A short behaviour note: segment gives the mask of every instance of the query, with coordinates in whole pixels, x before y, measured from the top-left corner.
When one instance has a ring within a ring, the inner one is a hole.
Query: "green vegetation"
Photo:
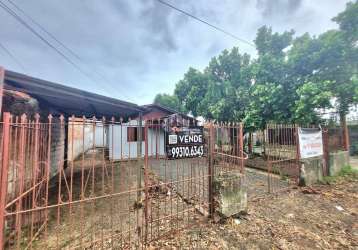
[[[247,54],[241,54],[239,48],[235,47],[230,50],[224,50],[220,55],[213,57],[206,68],[202,72],[191,67],[184,75],[183,79],[178,82],[173,95],[163,94],[158,94],[154,102],[185,112],[191,113],[195,116],[199,116],[220,121],[244,121],[247,129],[255,130],[264,127],[268,122],[289,123],[319,123],[321,118],[320,110],[327,108],[335,108],[344,119],[350,107],[358,104],[358,17],[357,13],[358,1],[347,3],[346,10],[331,19],[339,25],[338,29],[328,31],[318,36],[312,36],[307,33],[295,38],[293,30],[281,33],[273,32],[270,27],[264,26],[258,29],[255,42],[258,58],[252,58]]]
[[[344,178],[350,178],[358,180],[358,169],[355,169],[353,168],[349,165],[345,166],[344,166],[337,175],[333,176],[327,176],[323,177],[323,179],[322,183],[325,184],[331,184],[337,182],[337,180]]]
[[[173,109],[179,112],[183,112],[184,111],[181,106],[177,97],[173,95],[163,94],[157,94],[155,98],[153,103],[155,104],[159,104],[166,107]]]
[[[338,174],[338,176],[344,177],[349,176],[356,178],[358,178],[358,169],[355,169],[353,168],[349,165],[345,166],[344,166]]]

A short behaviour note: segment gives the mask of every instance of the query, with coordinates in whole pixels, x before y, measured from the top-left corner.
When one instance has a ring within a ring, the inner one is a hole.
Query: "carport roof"
[[[59,114],[63,114],[67,116],[73,115],[82,117],[83,115],[87,116],[108,117],[127,117],[136,116],[141,112],[145,111],[145,108],[141,107],[136,104],[97,94],[70,87],[32,77],[22,74],[6,70],[5,72],[4,87],[6,89],[14,90],[24,92],[37,99],[42,105],[46,105],[51,110],[55,110]]]

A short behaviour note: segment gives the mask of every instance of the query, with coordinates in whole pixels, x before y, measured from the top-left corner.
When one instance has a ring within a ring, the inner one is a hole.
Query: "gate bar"
[[[4,84],[5,74],[5,70],[4,68],[0,66],[0,119],[1,117],[2,111],[3,95]]]
[[[212,217],[214,212],[214,201],[212,185],[213,181],[213,167],[214,163],[213,159],[214,151],[214,128],[212,123],[211,121],[209,128],[209,155],[208,174],[208,182],[209,188],[208,186],[209,198],[209,217]]]
[[[0,193],[0,250],[4,249],[4,237],[5,231],[4,233],[5,217],[5,207],[8,183],[8,177],[9,157],[9,153],[10,131],[10,122],[11,116],[9,112],[5,112],[4,114],[3,121],[4,121],[3,126],[3,143],[2,162],[1,181],[0,186],[1,184]]]

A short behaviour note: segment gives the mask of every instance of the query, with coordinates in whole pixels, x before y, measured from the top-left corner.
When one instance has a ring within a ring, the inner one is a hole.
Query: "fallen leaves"
[[[358,222],[357,215],[358,203],[356,197],[358,190],[358,182],[342,182],[336,185],[317,185],[313,187],[309,187],[294,189],[288,193],[284,193],[278,196],[267,196],[249,203],[249,209],[248,214],[227,220],[222,224],[206,222],[199,222],[194,227],[202,229],[198,231],[191,229],[182,232],[178,238],[167,241],[163,246],[159,241],[156,249],[170,249],[174,246],[181,249],[358,249]],[[344,208],[342,210],[336,207]]]

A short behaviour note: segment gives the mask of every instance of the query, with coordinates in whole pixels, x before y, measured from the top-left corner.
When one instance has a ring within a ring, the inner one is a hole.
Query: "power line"
[[[51,48],[57,53],[65,60],[74,67],[82,74],[88,78],[88,79],[97,84],[98,84],[96,80],[92,79],[92,77],[78,65],[73,61],[65,54],[39,33],[33,28],[24,20],[14,11],[8,6],[5,3],[0,0],[0,7],[13,17],[24,26],[32,33],[41,40],[47,45]],[[110,95],[111,91],[105,91]]]
[[[25,11],[12,1],[10,0],[6,0],[12,5],[20,12],[25,16],[34,24],[50,37],[54,40],[60,45],[69,53],[73,56],[77,58],[79,60],[81,60],[81,58],[71,49],[64,44],[59,40],[50,32],[46,29],[39,23],[28,14]]]
[[[67,46],[57,38],[56,37],[54,34],[49,31],[42,25],[33,18],[27,13],[19,6],[12,1],[10,0],[6,0],[11,4],[20,12],[25,16],[34,24],[41,30],[51,38],[55,41],[71,55],[76,58],[80,62],[85,65],[85,60],[82,59],[80,55],[79,55],[73,50]],[[92,67],[92,71],[97,74],[100,78],[106,82],[109,82],[109,80],[103,75],[94,69]],[[129,99],[129,97],[125,94],[120,94],[122,95],[126,98]],[[116,88],[115,91],[117,91]],[[110,88],[113,89],[115,88]]]
[[[85,72],[74,62],[68,57],[58,49],[45,38],[35,30],[25,21],[6,5],[1,1],[0,2],[0,7],[2,8],[12,16],[19,22],[23,25],[32,33],[41,40],[47,45],[51,48],[62,57],[70,64],[83,74],[91,80],[92,80],[90,76]]]
[[[210,23],[209,22],[195,16],[184,10],[180,9],[177,7],[169,3],[162,0],[156,0],[160,3],[177,11],[190,17],[215,29],[237,40],[253,47],[255,47],[256,46],[252,43],[233,34],[225,30],[224,29]]]
[[[0,42],[0,48],[2,48],[9,57],[12,58],[13,61],[20,67],[25,71],[26,71],[25,67],[23,65],[15,56],[6,46],[5,48],[5,45]]]

